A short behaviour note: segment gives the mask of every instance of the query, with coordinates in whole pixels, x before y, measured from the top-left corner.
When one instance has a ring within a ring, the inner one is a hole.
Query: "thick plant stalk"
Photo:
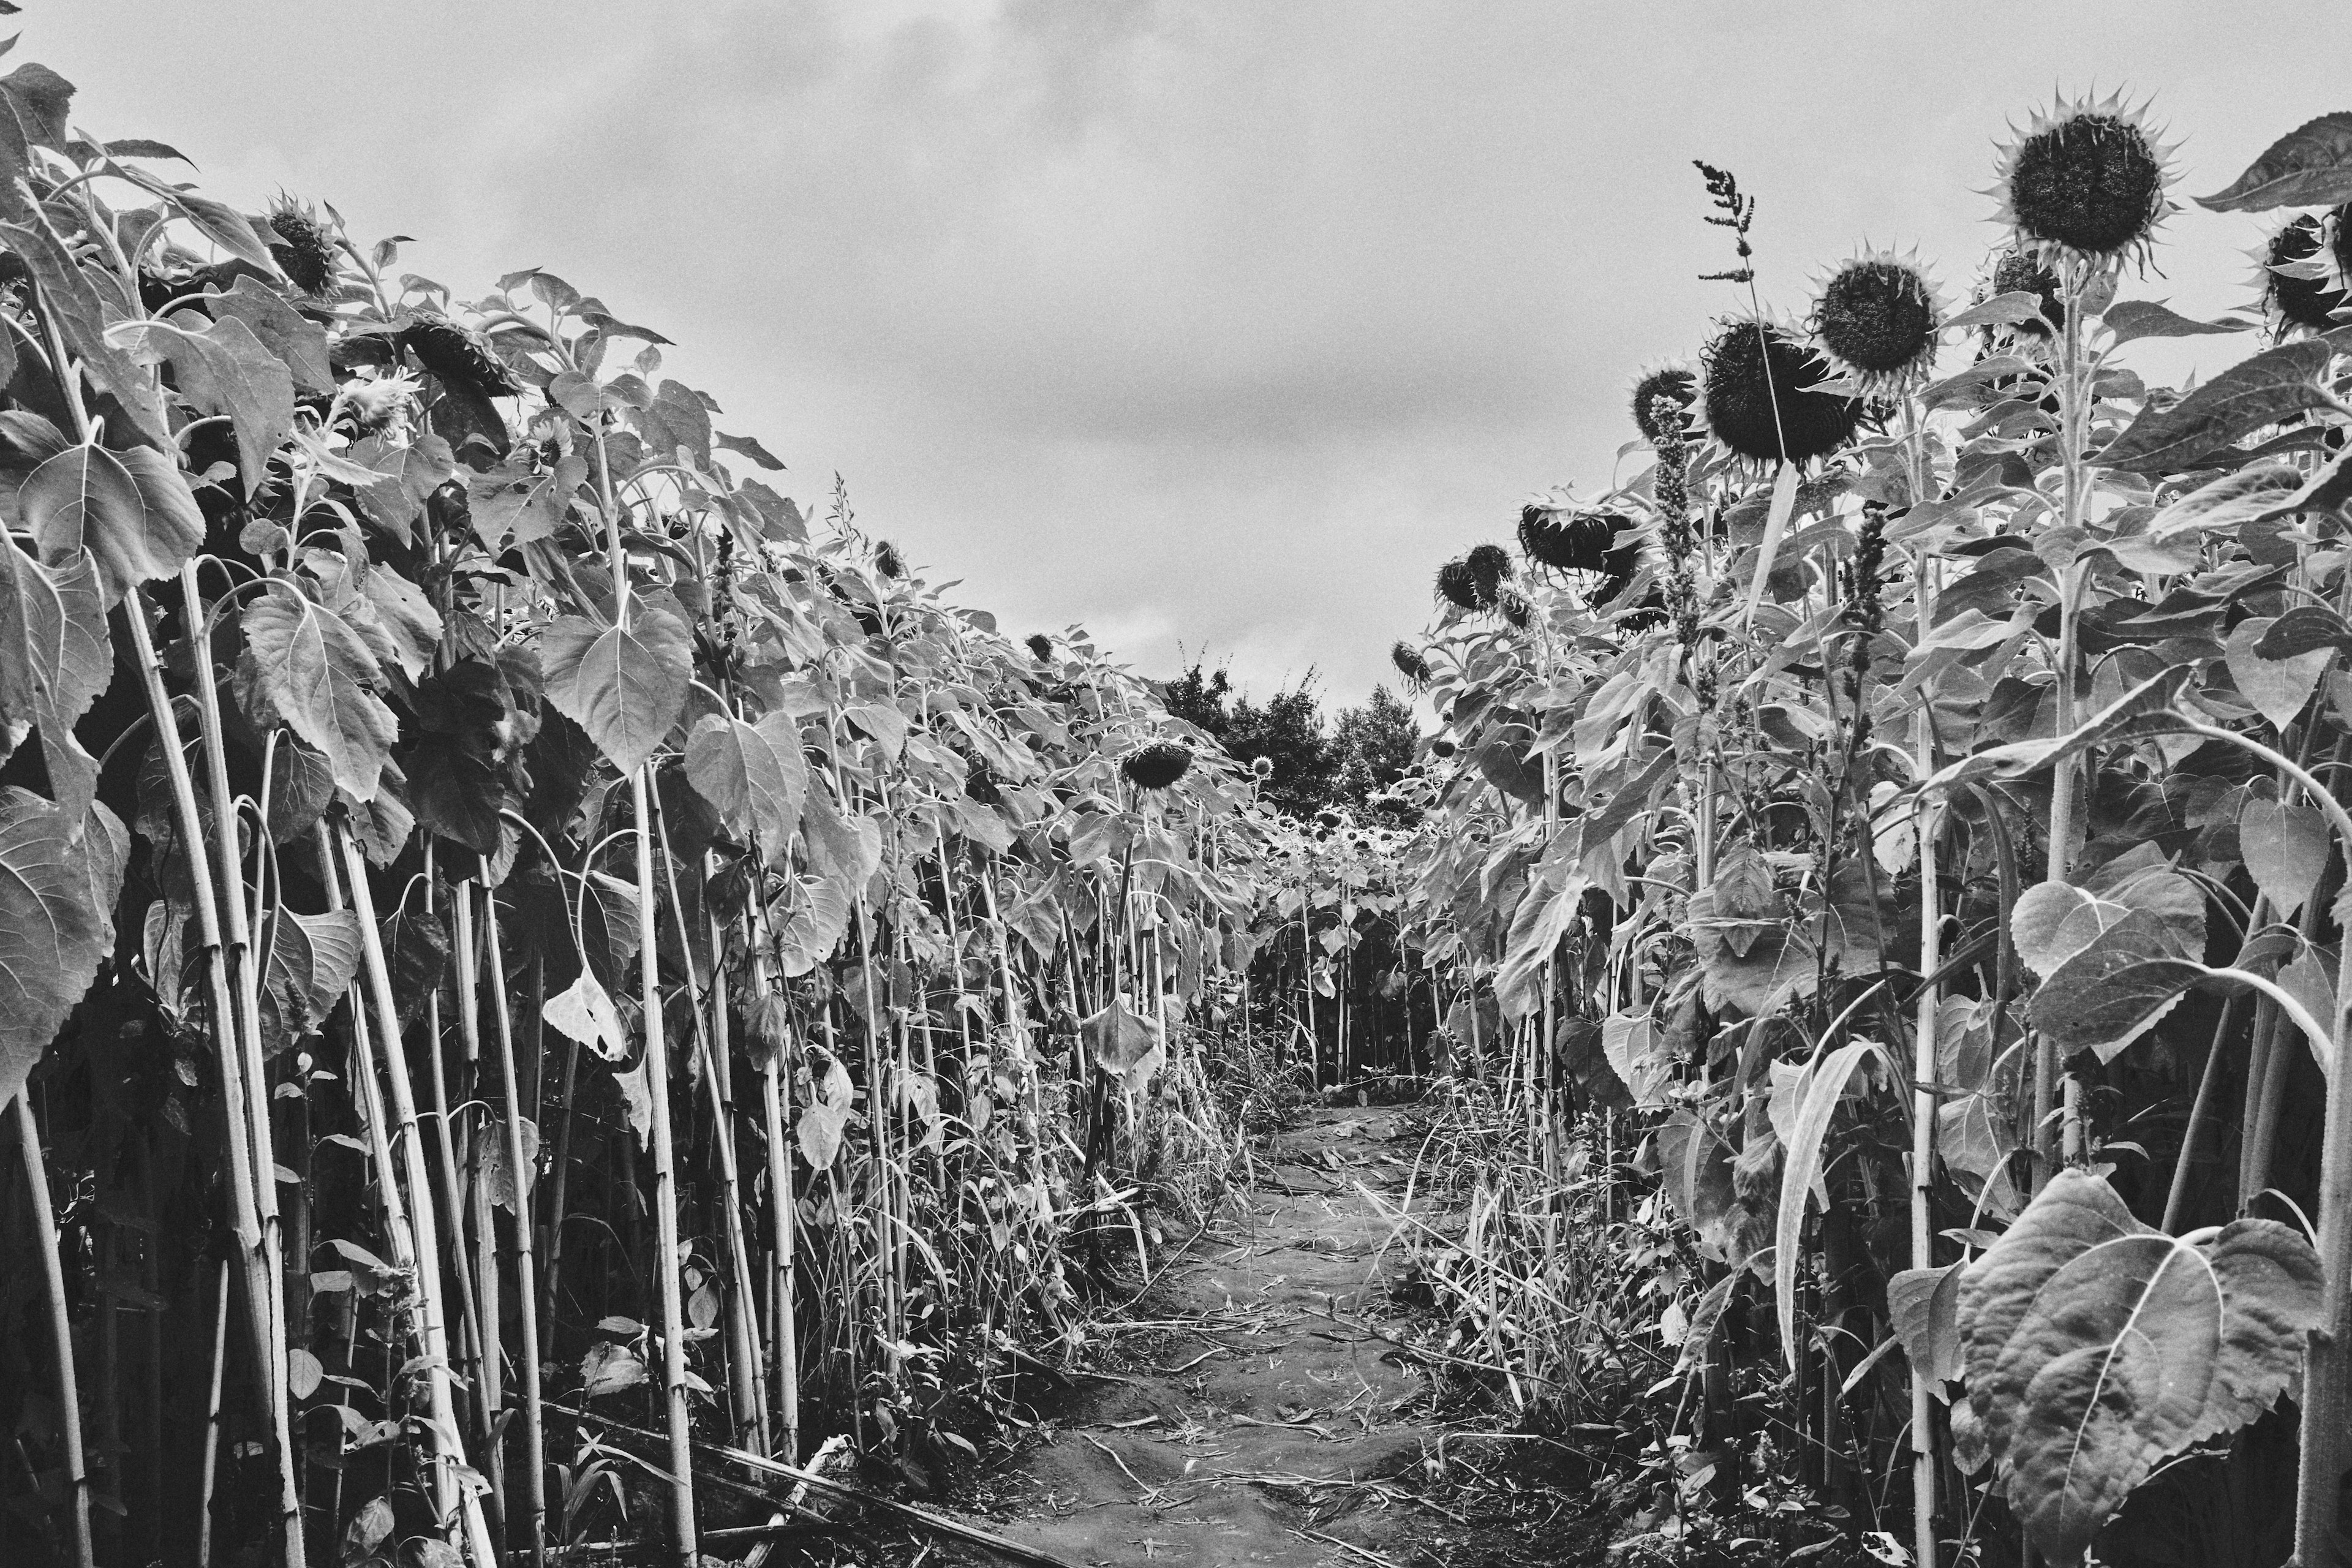
[[[466,1204],[455,1152],[456,1131],[446,1071],[440,985],[437,980],[425,997],[426,1062],[441,1184],[440,1201],[453,1232],[448,1238],[459,1311],[451,1354],[463,1384],[475,1392],[469,1401],[479,1434],[488,1430],[480,1369],[481,1330],[472,1276],[466,1258],[465,1236]],[[427,913],[436,913],[436,847],[428,842],[425,858],[424,896]],[[388,1041],[398,1042],[401,1037],[386,1025]],[[397,1047],[387,1045],[388,1055]]]
[[[2063,262],[2061,378],[2058,389],[2063,490],[2060,525],[2069,538],[2081,525],[2086,500],[2083,455],[2082,302],[2086,274],[2082,261]],[[2055,1043],[2045,1036],[2036,1041],[2034,1106],[2036,1150],[2033,1187],[2037,1194],[2057,1169],[2060,1158],[2072,1164],[2084,1154],[2078,1081],[2063,1075]],[[2086,567],[2077,561],[2059,573],[2061,622],[2055,693],[2055,726],[2059,734],[2070,732],[2077,721],[2075,671],[2079,659],[2079,605]],[[2075,814],[2076,776],[2085,764],[2068,756],[2060,760],[2053,773],[2046,880],[2067,882]],[[2053,1110],[2059,1112],[2062,1125],[2052,1125]]]
[[[535,1568],[543,1568],[546,1560],[545,1521],[547,1512],[541,1347],[536,1310],[538,1296],[534,1268],[530,1166],[521,1131],[522,1119],[512,1027],[495,890],[489,884],[487,858],[482,865],[484,894],[482,925],[497,1025],[498,1068],[504,1110],[502,1128],[514,1198],[513,1226],[522,1394],[526,1500],[530,1549]]]
[[[2212,1104],[2217,1093],[2222,1053],[2239,1014],[2241,997],[2234,994],[2226,1000],[2215,1029],[2175,1164],[2160,1227],[2166,1234],[2178,1235],[2200,1135],[2212,1116]]]
[[[1940,987],[1932,982],[1920,988],[1914,1034],[1910,1221],[1911,1268],[1925,1270],[1934,1267],[1933,1190],[1937,1099]],[[1934,1420],[1936,1402],[1926,1373],[1911,1369],[1911,1434],[1915,1559],[1921,1568],[1936,1568],[1939,1560],[1937,1531],[1937,1476]],[[1920,973],[1933,977],[1940,968],[1943,917],[1937,846],[1940,809],[1934,798],[1922,792],[1914,819],[1920,882]],[[1930,552],[1921,548],[1914,561],[1915,637],[1924,644],[1932,628],[1938,573]],[[1914,752],[1915,777],[1927,778],[1936,770],[1937,739],[1931,693],[1924,693],[1915,720]],[[1926,500],[1927,479],[1916,412],[1909,399],[1905,403],[1905,431],[1911,505]]]
[[[222,1077],[222,1103],[229,1139],[224,1165],[228,1183],[231,1226],[247,1285],[246,1321],[257,1365],[265,1378],[282,1384],[286,1352],[279,1325],[271,1313],[273,1266],[258,1215],[257,1186],[274,1180],[274,1171],[254,1170],[243,1053],[236,1040],[237,1013],[222,942],[215,886],[194,784],[187,765],[175,708],[163,682],[163,667],[147,624],[144,595],[134,585],[123,607],[156,734],[150,743],[160,747],[173,803],[173,826],[189,870],[211,1012],[211,1031]],[[301,1568],[303,1549],[298,1512],[286,1521],[284,1560],[289,1568]],[[281,1462],[281,1474],[290,1474],[290,1458]]]
[[[690,1423],[678,1258],[679,1240],[676,1160],[669,1103],[668,1073],[656,925],[658,891],[655,879],[651,797],[646,768],[638,768],[630,775],[635,814],[635,875],[646,1090],[650,1103],[659,1320],[663,1344],[665,1388],[671,1453],[671,1491],[677,1553],[682,1568],[698,1568]]]
[[[398,1010],[380,936],[365,859],[344,822],[338,820],[331,829],[340,853],[350,901],[358,921],[363,974],[376,1021],[383,1038],[383,1072],[391,1092],[390,1117],[397,1138],[409,1203],[404,1226],[388,1226],[397,1247],[405,1245],[412,1257],[395,1261],[413,1270],[412,1321],[419,1354],[425,1358],[433,1440],[434,1463],[433,1495],[439,1518],[446,1521],[453,1510],[461,1514],[465,1538],[478,1568],[490,1568],[498,1562],[478,1495],[469,1488],[460,1488],[448,1465],[465,1462],[452,1392],[440,1282],[439,1247],[431,1179],[426,1171],[415,1103],[401,1037]],[[386,1171],[383,1183],[388,1213],[401,1184]],[[368,1033],[355,1026],[354,1045],[365,1052]],[[373,1061],[359,1063],[362,1070],[374,1071]]]
[[[15,1096],[14,1110],[36,1245],[43,1273],[56,1364],[57,1392],[70,1495],[70,1539],[77,1568],[94,1568],[90,1509],[91,1485],[86,1464],[67,1293],[47,1177],[27,1088]]]
[[[227,774],[220,710],[194,556],[181,566],[182,610],[194,652],[194,683],[208,791],[213,805],[226,936],[225,960],[235,1012],[232,1032],[247,1097],[246,1120],[257,1222],[260,1227],[268,1288],[264,1302],[279,1352],[260,1369],[278,1454],[281,1519],[288,1536],[288,1563],[299,1568],[305,1552],[295,1469],[287,1367],[291,1338],[286,1312],[284,1237],[278,1203],[270,1093],[259,1022],[258,977],[240,875],[239,818]],[[191,858],[201,854],[198,843],[190,843]]]
[[[196,1568],[210,1568],[213,1499],[223,1421],[224,1378],[230,1293],[230,1267],[225,1259],[217,1270],[216,1299],[200,1477],[196,1552]]]
[[[775,1451],[787,1464],[799,1462],[799,1375],[796,1315],[796,1215],[792,1170],[792,1144],[788,1137],[789,1084],[783,1074],[780,1050],[770,1050],[761,1064],[762,1106],[770,1191],[772,1317],[777,1424]],[[772,956],[765,928],[764,897],[755,897],[747,914],[755,998],[764,999],[772,994]]]
[[[735,1117],[721,1049],[715,1049],[704,1018],[706,1005],[713,1013],[712,1026],[724,1030],[726,1004],[723,978],[723,949],[713,940],[712,992],[707,996],[696,997],[691,967],[691,946],[663,810],[656,795],[652,805],[662,855],[664,887],[683,954],[688,954],[687,991],[695,1030],[695,1047],[709,1092],[714,1122],[714,1143],[719,1158],[722,1216],[730,1275],[729,1297],[730,1386],[742,1413],[750,1417],[761,1452],[767,1451],[768,1418],[759,1390],[764,1379],[745,1314],[753,1297],[741,1213],[740,1190],[733,1138]]]

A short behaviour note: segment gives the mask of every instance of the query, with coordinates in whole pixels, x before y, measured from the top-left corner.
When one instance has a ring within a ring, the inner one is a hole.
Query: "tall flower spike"
[[[1839,266],[1821,285],[1811,321],[1814,336],[1834,369],[1855,384],[1864,397],[1897,397],[1926,380],[1932,369],[1945,312],[1943,299],[1915,257],[1865,249],[1864,254]]]
[[[2156,228],[2177,209],[2167,193],[2178,175],[2170,162],[2176,147],[2161,143],[2146,121],[2146,106],[2131,108],[2116,93],[2103,100],[2060,100],[2050,112],[2035,111],[2026,128],[2001,149],[1994,196],[2001,203],[1997,220],[2013,228],[2017,245],[2053,269],[2069,258],[2102,269],[2131,260],[2145,265]]]

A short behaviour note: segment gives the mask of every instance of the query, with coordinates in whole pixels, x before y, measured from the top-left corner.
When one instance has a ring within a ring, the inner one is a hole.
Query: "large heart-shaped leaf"
[[[641,604],[625,628],[573,616],[558,620],[546,630],[541,647],[547,700],[580,725],[625,776],[642,766],[664,740],[680,714],[691,677],[691,646],[687,627],[664,606]]]
[[[2225,645],[2226,663],[2239,691],[2275,727],[2284,728],[2299,715],[2335,655],[2334,644],[2315,647],[2284,658],[2264,656],[2260,649],[2273,623],[2267,617],[2249,617],[2230,632]]]
[[[1962,1278],[1958,1316],[1970,1401],[1993,1458],[2005,1461],[2008,1497],[2039,1545],[2058,1564],[2077,1563],[2100,1528],[2162,1457],[2244,1425],[2276,1400],[2296,1375],[2306,1333],[2319,1322],[2321,1268],[2298,1232],[2267,1220],[2238,1220],[2208,1239],[2171,1237],[2140,1224],[2103,1180],[2071,1169],[2059,1173],[2021,1217]]]
[[[104,804],[92,803],[83,814],[71,814],[27,791],[11,786],[0,791],[0,1107],[13,1100],[70,1011],[88,988],[113,942],[113,915],[128,853],[129,835]]]
[[[326,757],[337,784],[359,801],[372,800],[398,731],[397,721],[371,688],[380,676],[375,659],[358,632],[335,612],[313,601],[291,579],[278,579],[244,608],[243,626],[258,680],[278,715],[303,741]]]
[[[184,310],[168,322],[148,321],[142,333],[146,356],[171,363],[180,393],[205,415],[228,416],[237,444],[240,471],[249,494],[267,479],[268,460],[293,429],[295,390],[293,374],[241,318],[230,314],[213,321],[194,310]]]
[[[44,566],[0,538],[0,759],[22,741],[27,723],[37,727],[53,796],[70,816],[78,817],[95,795],[99,766],[76,738],[73,727],[110,682],[113,672],[104,603],[94,560],[86,549],[68,561]]]
[[[108,610],[138,584],[173,575],[204,540],[203,518],[177,469],[154,452],[113,453],[93,446],[80,446],[54,456],[37,468],[19,489],[17,500],[25,524],[32,530],[42,562],[53,565],[70,564],[86,550],[94,558]]]
[[[800,819],[807,787],[807,774],[797,722],[788,715],[778,711],[751,725],[724,714],[709,714],[697,722],[688,736],[684,758],[688,779],[734,832],[756,835],[766,861],[772,865],[783,856]]]
[[[362,955],[361,930],[357,916],[348,910],[311,915],[288,911],[279,916],[269,934],[268,965],[260,988],[265,1048],[273,1055],[304,1036],[317,1032],[354,978]]]
[[[2279,918],[2292,920],[2316,885],[2328,862],[2332,843],[2325,816],[2315,806],[2252,797],[2242,809],[2238,825],[2241,858],[2272,902]]]

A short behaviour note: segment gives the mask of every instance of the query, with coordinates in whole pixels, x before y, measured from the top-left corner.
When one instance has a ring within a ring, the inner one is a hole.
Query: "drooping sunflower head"
[[[1142,789],[1160,790],[1174,785],[1189,771],[1193,760],[1192,750],[1176,741],[1161,740],[1144,743],[1127,753],[1121,760],[1121,772],[1130,783]]]
[[[281,193],[265,216],[278,239],[268,246],[273,259],[290,280],[307,295],[324,299],[335,291],[340,258],[332,229],[310,205]]]
[[[1425,688],[1430,682],[1433,672],[1424,654],[1407,640],[1400,639],[1391,647],[1391,655],[1392,664],[1406,682],[1415,690]]]
[[[1820,289],[1812,318],[1814,335],[1835,368],[1856,384],[1865,396],[1896,396],[1926,378],[1934,363],[1944,310],[1941,295],[1913,258],[1867,250],[1832,271]]]
[[[1696,377],[1689,367],[1675,363],[1644,371],[1636,380],[1630,397],[1633,419],[1643,438],[1654,443],[1666,433],[1656,417],[1656,400],[1663,396],[1677,408],[1688,411],[1697,395]]]
[[[1475,611],[1489,607],[1492,595],[1482,593],[1477,576],[1465,558],[1456,558],[1443,564],[1435,575],[1435,590],[1440,597],[1465,610]]]
[[[906,575],[903,559],[895,545],[887,540],[879,540],[875,542],[873,558],[876,571],[884,577],[896,579]]]
[[[2299,214],[2282,226],[2254,253],[2262,308],[2276,337],[2326,331],[2339,324],[2334,313],[2352,304],[2352,267],[2347,267],[2347,256],[2352,256],[2352,236],[2347,235],[2345,218],[2352,213],[2351,203],[2323,215]]]
[[[1529,626],[1532,618],[1532,607],[1528,600],[1516,589],[1506,587],[1500,593],[1497,603],[1499,612],[1507,623],[1515,628],[1524,630]]]
[[[1432,739],[1429,744],[1432,753],[1441,759],[1448,759],[1454,756],[1459,749],[1455,742],[1446,737],[1440,736]]]
[[[2117,94],[2102,100],[2059,101],[2049,112],[2036,110],[2026,128],[2001,149],[1995,195],[2001,204],[1998,220],[2013,227],[2016,246],[2054,270],[2067,260],[2098,268],[2116,267],[2129,259],[2146,260],[2156,227],[2177,208],[2168,198],[2172,152],[2147,124],[2145,108],[2132,109]]]
[[[1496,602],[1501,587],[1513,575],[1513,563],[1509,552],[1502,546],[1489,542],[1475,546],[1464,556],[1464,563],[1472,574],[1478,592],[1480,608],[1492,608]]]
[[[1831,376],[1830,367],[1813,353],[1798,331],[1783,323],[1744,315],[1722,320],[1703,354],[1703,408],[1709,435],[1735,456],[1756,463],[1806,462],[1830,454],[1851,439],[1865,410],[1862,399],[1812,390]]]
[[[1025,639],[1025,645],[1035,658],[1042,662],[1048,661],[1053,658],[1054,649],[1052,638],[1044,633],[1034,633]]]
[[[1617,531],[1626,521],[1621,515],[1607,511],[1534,501],[1524,506],[1517,532],[1521,547],[1530,559],[1558,570],[1593,572],[1607,570],[1607,558]]]
[[[1984,299],[2012,292],[2031,292],[2040,299],[2042,322],[2028,321],[2003,328],[1989,327],[1985,331],[1989,352],[2002,331],[2026,336],[2045,338],[2064,326],[2065,308],[2060,279],[2028,250],[2011,249],[1999,256],[1984,286]]]

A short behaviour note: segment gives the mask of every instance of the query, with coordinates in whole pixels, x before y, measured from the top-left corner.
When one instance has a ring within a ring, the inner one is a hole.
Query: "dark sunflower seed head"
[[[2324,280],[2285,276],[2270,269],[2283,264],[2306,261],[2319,253],[2323,241],[2323,225],[2317,216],[2304,213],[2274,233],[2265,254],[2265,286],[2263,301],[2286,324],[2322,331],[2334,326],[2333,312],[2347,304],[2347,294]],[[2346,208],[2338,207],[2335,248],[2339,253],[2346,248],[2341,220]]]
[[[278,237],[268,247],[281,271],[304,293],[318,299],[332,293],[337,281],[339,256],[333,235],[312,210],[289,197],[280,196],[267,216],[270,228]]]
[[[2009,183],[2009,205],[2021,232],[2034,240],[2059,245],[2086,256],[2112,256],[2147,239],[2163,206],[2163,163],[2142,126],[2111,113],[2076,113],[2024,139],[2012,160]]]
[[[1486,607],[1488,600],[1481,592],[1477,577],[1465,559],[1458,558],[1442,564],[1435,575],[1435,587],[1439,596],[1463,609],[1474,611]]]
[[[1129,752],[1121,761],[1121,770],[1126,778],[1139,788],[1152,790],[1166,789],[1181,780],[1192,764],[1193,757],[1191,750],[1178,742],[1162,740],[1148,742]]]
[[[1675,408],[1687,411],[1696,399],[1697,388],[1693,374],[1685,369],[1671,367],[1651,372],[1637,382],[1632,393],[1632,410],[1637,428],[1643,438],[1654,443],[1668,432],[1657,416],[1656,399],[1667,398]]]
[[[1932,296],[1918,271],[1900,262],[1881,258],[1850,261],[1833,273],[1816,305],[1815,327],[1826,350],[1843,363],[1864,374],[1885,374],[1912,367],[1930,344],[1937,322]]]
[[[1041,661],[1048,661],[1053,658],[1054,650],[1052,639],[1045,633],[1031,634],[1025,640],[1025,644],[1034,658]]]
[[[1830,370],[1794,334],[1775,324],[1740,317],[1724,321],[1704,353],[1704,405],[1709,430],[1716,441],[1739,457],[1760,462],[1805,462],[1832,453],[1852,438],[1865,409],[1862,400],[1810,390],[1829,377]]]

